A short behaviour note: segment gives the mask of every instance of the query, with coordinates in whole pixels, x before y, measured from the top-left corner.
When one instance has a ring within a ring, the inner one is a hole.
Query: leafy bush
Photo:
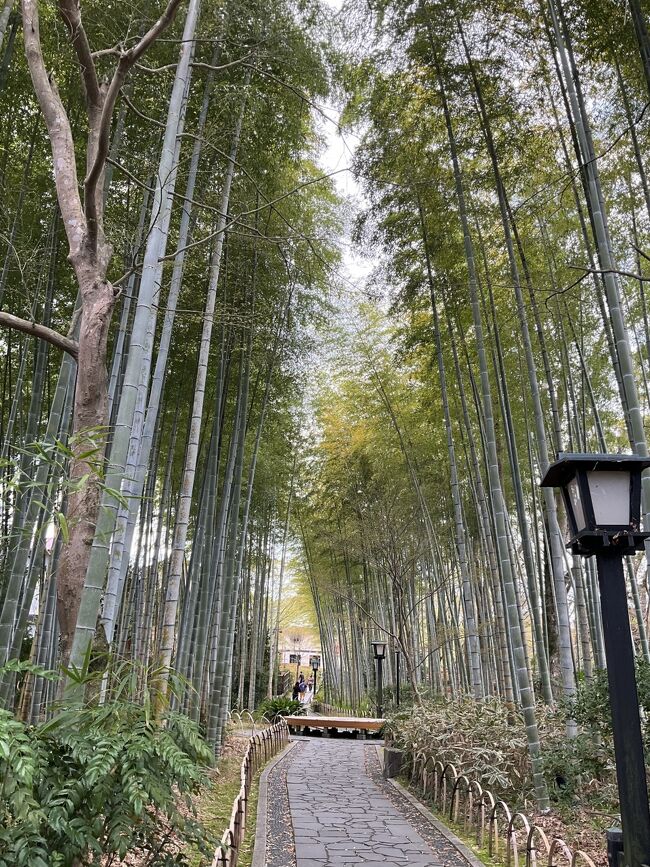
[[[458,772],[471,773],[485,786],[514,805],[520,803],[531,791],[530,766],[524,722],[520,715],[495,698],[477,702],[468,696],[454,700],[439,699],[425,702],[421,707],[403,708],[388,719],[388,734],[412,757],[421,751],[444,762],[452,762]],[[561,805],[586,799],[607,811],[616,810],[617,800],[607,672],[598,670],[590,680],[580,677],[575,698],[554,708],[538,705],[537,713],[541,739],[543,768],[552,798]],[[637,657],[637,682],[646,755],[650,759],[650,664]],[[575,719],[579,728],[579,735],[573,739],[566,738],[566,721]]]
[[[544,772],[552,799],[558,802],[572,803],[576,800],[584,800],[587,795],[598,792],[601,800],[611,802],[616,800],[613,753],[609,745],[589,732],[581,732],[575,739],[566,739],[563,730],[558,729],[554,736],[546,739],[543,745],[542,759]]]
[[[415,703],[415,698],[411,684],[407,682],[400,685],[400,710],[411,709]],[[394,685],[390,685],[383,687],[382,696],[384,707],[396,709],[396,690]],[[424,700],[433,699],[433,696],[424,686],[420,688],[420,699]],[[368,693],[376,706],[376,691],[373,690]]]
[[[572,717],[583,728],[597,733],[606,737],[611,737],[611,722],[607,674],[606,670],[597,669],[590,680],[586,680],[582,674],[579,679],[575,699],[566,706],[566,715]],[[643,704],[642,698],[640,694],[641,703]]]
[[[573,717],[581,727],[591,731],[609,741],[612,736],[607,670],[596,670],[592,679],[588,680],[581,676],[575,699],[567,708],[567,714]],[[643,712],[642,717],[643,733],[646,751],[650,754],[650,664],[640,657],[636,658],[636,677],[639,703]]]
[[[68,706],[44,724],[29,728],[5,711],[0,712],[0,867],[53,867],[97,863],[104,855],[122,859],[127,852],[139,854],[141,864],[169,865],[185,863],[178,840],[190,841],[209,857],[215,845],[195,818],[190,796],[205,779],[201,767],[211,763],[212,755],[193,722],[180,714],[168,713],[160,722],[151,718],[147,706],[124,700],[97,706]],[[182,813],[178,806],[181,798],[186,802]]]
[[[421,751],[444,762],[452,762],[458,772],[472,772],[481,784],[502,795],[513,793],[519,795],[529,787],[529,761],[524,723],[522,718],[508,709],[504,703],[494,699],[478,702],[468,696],[460,699],[431,701],[390,718],[387,725],[392,738],[412,756]]]
[[[305,710],[300,702],[289,697],[282,696],[271,699],[268,699],[259,706],[259,713],[265,715],[273,722],[284,716],[292,716],[304,714]]]
[[[547,724],[542,732],[542,757],[544,773],[552,799],[559,803],[570,804],[591,796],[610,807],[616,803],[615,770],[606,671],[597,670],[589,681],[580,675],[575,696],[572,700],[561,702],[555,715],[548,717]],[[569,719],[577,722],[579,729],[578,736],[569,740],[566,736],[566,723]]]

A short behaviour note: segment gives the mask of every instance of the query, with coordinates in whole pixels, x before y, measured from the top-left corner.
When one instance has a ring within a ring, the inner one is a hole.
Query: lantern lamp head
[[[381,640],[375,640],[371,642],[371,644],[373,649],[374,657],[377,660],[385,658],[386,646],[386,642]]]
[[[550,466],[541,482],[541,487],[559,487],[562,492],[569,524],[570,536],[567,546],[573,553],[589,556],[608,548],[621,554],[642,549],[645,540],[650,534],[641,531],[641,474],[650,464],[650,458],[624,454],[585,454],[559,453],[556,462]]]
[[[310,665],[313,671],[317,671],[319,669],[320,665],[320,656],[316,655],[312,655],[310,658]]]

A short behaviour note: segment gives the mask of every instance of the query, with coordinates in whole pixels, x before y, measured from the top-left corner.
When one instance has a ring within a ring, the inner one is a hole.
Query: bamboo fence
[[[222,837],[221,842],[215,853],[212,867],[237,867],[240,848],[244,838],[248,809],[248,802],[252,783],[258,770],[287,745],[289,737],[289,732],[285,721],[281,719],[278,723],[254,734],[249,740],[242,762],[240,774],[241,784],[239,792],[233,803],[230,822]]]
[[[481,849],[487,848],[490,857],[499,860],[504,847],[506,867],[578,867],[581,863],[585,867],[596,867],[594,861],[581,849],[572,850],[562,838],[548,835],[543,829],[522,812],[512,810],[508,804],[465,774],[458,774],[453,764],[440,761],[419,751],[414,757],[410,783],[432,804],[436,811],[461,827],[468,838],[472,838]]]

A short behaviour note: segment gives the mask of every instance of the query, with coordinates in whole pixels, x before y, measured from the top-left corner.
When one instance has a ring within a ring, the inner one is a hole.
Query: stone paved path
[[[353,741],[315,739],[301,744],[289,762],[286,776],[290,814],[294,830],[296,867],[390,867],[442,867],[449,862],[441,852],[437,854],[368,774],[366,767],[366,751],[375,749]]]

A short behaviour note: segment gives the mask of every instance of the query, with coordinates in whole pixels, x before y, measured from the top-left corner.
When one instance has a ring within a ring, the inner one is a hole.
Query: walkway
[[[468,863],[457,850],[390,785],[382,780],[375,745],[355,741],[313,738],[299,742],[269,775],[269,810],[266,867],[425,867],[468,867]]]

